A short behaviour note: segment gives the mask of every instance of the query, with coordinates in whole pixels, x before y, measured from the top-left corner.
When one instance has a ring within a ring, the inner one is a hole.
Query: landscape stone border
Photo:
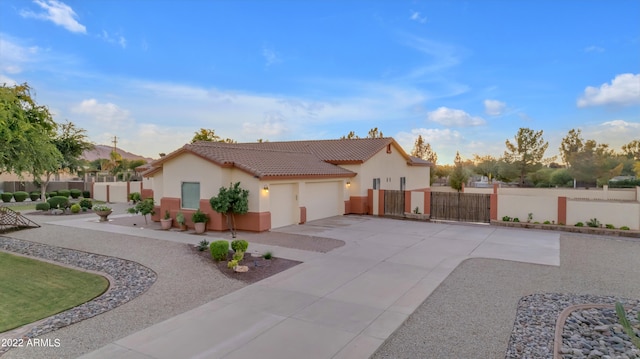
[[[525,358],[593,358],[589,354],[594,350],[604,353],[616,351],[613,345],[619,342],[624,346],[630,344],[627,335],[616,329],[619,325],[612,307],[616,302],[620,302],[627,308],[631,308],[636,314],[640,307],[640,300],[623,298],[612,296],[579,295],[554,293],[526,295],[519,300],[516,317],[505,357],[506,359]],[[604,330],[605,325],[610,338],[618,338],[614,340],[604,340],[596,339],[593,334]],[[589,310],[592,314],[581,316],[579,310]],[[562,324],[562,332],[557,332],[556,324]],[[560,339],[562,343],[555,342]]]
[[[65,248],[0,236],[0,250],[26,256],[35,257],[53,263],[103,275],[109,280],[110,284],[108,289],[100,296],[78,306],[18,329],[3,333],[1,335],[12,335],[19,338],[32,338],[67,326],[109,311],[139,296],[148,290],[157,279],[157,274],[151,269],[133,261]],[[6,351],[11,348],[0,348],[0,355]]]

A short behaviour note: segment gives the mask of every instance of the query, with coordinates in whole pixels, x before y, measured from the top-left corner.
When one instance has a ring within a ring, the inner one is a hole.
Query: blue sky
[[[465,159],[477,154],[502,155],[506,138],[511,140],[521,126],[543,131],[549,146],[546,156],[557,154],[560,141],[571,128],[581,128],[585,137],[618,147],[640,137],[640,0],[404,1],[235,1],[5,0],[0,2],[0,84],[29,83],[36,91],[37,102],[49,106],[58,122],[69,120],[86,129],[93,143],[110,144],[110,138],[117,135],[119,148],[156,158],[160,152],[171,152],[189,141],[199,128],[212,128],[221,136],[245,142],[261,139],[282,140],[338,138],[352,130],[364,137],[370,128],[377,127],[409,151],[420,133],[439,155],[439,163],[451,163],[458,149]]]

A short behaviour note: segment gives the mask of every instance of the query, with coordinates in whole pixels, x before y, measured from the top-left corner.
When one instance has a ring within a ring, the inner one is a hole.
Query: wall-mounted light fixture
[[[268,185],[264,185],[263,190],[268,193],[269,191],[269,187]]]
[[[347,187],[350,187],[351,184],[350,181],[347,181],[346,184]]]

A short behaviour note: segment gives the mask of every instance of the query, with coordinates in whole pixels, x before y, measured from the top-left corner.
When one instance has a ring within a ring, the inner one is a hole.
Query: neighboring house
[[[247,143],[198,142],[187,145],[151,163],[149,169],[144,174],[143,196],[153,197],[157,205],[155,219],[159,220],[168,210],[174,219],[178,211],[182,211],[190,225],[190,214],[199,209],[209,214],[210,218],[207,228],[211,230],[226,230],[225,218],[211,209],[209,199],[218,194],[220,187],[227,187],[234,182],[241,182],[241,188],[249,190],[249,213],[236,217],[238,229],[258,231],[339,215],[354,213],[359,214],[372,213],[372,190],[412,190],[428,188],[431,163],[408,155],[393,138],[374,138],[370,139],[356,139]]]

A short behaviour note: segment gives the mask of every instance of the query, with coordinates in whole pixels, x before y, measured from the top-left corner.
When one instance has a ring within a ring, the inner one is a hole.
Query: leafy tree
[[[350,131],[346,136],[343,136],[339,139],[359,139],[359,136],[356,135],[354,131]]]
[[[473,158],[474,166],[473,166],[475,173],[488,177],[490,184],[496,176],[499,169],[498,164],[498,160],[491,155],[481,156],[475,153]]]
[[[551,187],[551,177],[555,170],[550,168],[541,168],[541,169],[527,174],[527,180],[531,183],[536,187]]]
[[[155,214],[154,207],[154,202],[153,198],[147,198],[137,202],[135,206],[127,209],[128,213],[135,214],[142,214],[145,220],[145,224],[147,224],[147,215],[151,215]]]
[[[565,165],[570,166],[570,157],[574,154],[580,151],[584,146],[584,141],[581,135],[581,130],[571,129],[566,136],[562,139],[560,147],[560,154],[563,161]]]
[[[7,171],[17,173],[20,177],[24,173],[28,173],[39,179],[46,171],[56,171],[62,156],[52,141],[57,126],[47,107],[36,103],[31,94],[31,88],[27,83],[10,87],[5,84],[0,87],[0,140],[0,172]]]
[[[454,166],[450,165],[437,165],[432,172],[434,173],[437,179],[443,179],[448,177],[453,171]]]
[[[551,184],[555,186],[565,187],[569,187],[573,186],[573,178],[569,172],[567,168],[561,168],[552,173],[550,180],[551,180]]]
[[[503,158],[498,160],[498,171],[496,175],[496,179],[500,181],[507,182],[512,182],[519,177],[519,173],[518,169],[514,164],[507,161]]]
[[[622,150],[623,154],[627,157],[635,160],[636,161],[640,161],[640,140],[634,140],[630,142],[629,143],[622,146]]]
[[[437,162],[438,158],[437,154],[433,151],[430,144],[423,139],[421,135],[419,135],[415,142],[414,147],[411,153],[412,156],[420,158],[431,162],[435,166]],[[436,177],[435,170],[430,170],[430,183],[433,183]]]
[[[140,159],[136,160],[133,160],[129,161],[128,166],[127,168],[130,170],[134,170],[138,167],[146,164],[147,162],[147,161]]]
[[[452,172],[449,178],[449,185],[453,188],[460,192],[464,183],[468,180],[469,176],[468,175],[463,167],[463,162],[458,151],[454,160],[455,164]]]
[[[248,197],[249,191],[241,188],[239,181],[234,184],[230,184],[229,188],[221,187],[217,196],[210,198],[210,204],[213,210],[226,216],[228,226],[231,230],[233,238],[236,238],[235,214],[246,214],[248,211]]]
[[[595,182],[599,185],[607,184],[608,180],[616,176],[620,175],[624,167],[623,161],[605,144],[599,144],[594,140],[586,140],[580,150],[569,155],[568,160],[571,165],[569,168],[569,172],[576,180],[584,182]]]
[[[541,162],[545,152],[548,147],[548,142],[543,141],[543,130],[535,132],[528,128],[520,128],[514,139],[513,143],[507,139],[505,142],[507,149],[504,154],[505,161],[514,165],[518,169],[520,180],[520,185],[524,184],[525,175],[529,172],[541,167]]]
[[[202,128],[199,131],[195,132],[193,139],[192,137],[191,144],[199,141],[218,142],[234,143],[237,142],[229,138],[223,139],[219,136],[215,134],[215,130]]]
[[[377,127],[373,127],[375,128],[370,129],[368,133],[367,138],[383,138],[384,136],[381,130],[380,132]]]

